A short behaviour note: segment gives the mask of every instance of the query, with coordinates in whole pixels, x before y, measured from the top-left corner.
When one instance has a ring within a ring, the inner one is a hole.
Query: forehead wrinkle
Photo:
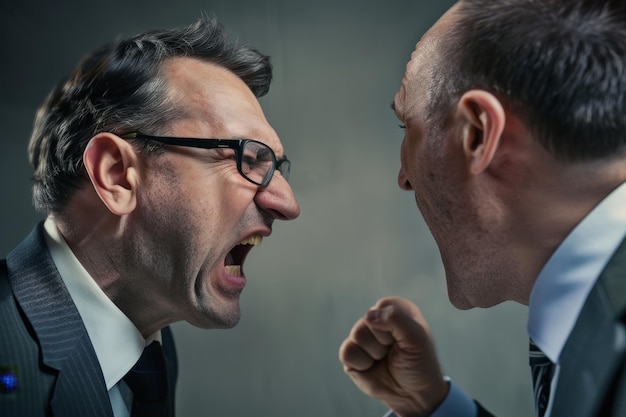
[[[406,121],[412,116],[411,111],[416,107],[422,107],[427,106],[431,99],[434,92],[435,87],[432,82],[435,77],[438,70],[439,54],[439,48],[443,45],[439,36],[441,32],[440,24],[439,22],[423,35],[423,36],[417,44],[406,67],[406,71],[402,81],[404,97],[404,101],[403,115]]]
[[[174,94],[182,96],[181,100],[186,113],[181,125],[194,131],[205,132],[204,136],[225,139],[254,139],[265,143],[273,149],[277,156],[282,155],[282,146],[278,136],[265,117],[257,98],[243,81],[232,72],[218,65],[188,57],[178,57],[164,63],[163,68]]]
[[[237,120],[231,120],[229,123],[225,124],[225,128],[229,131],[234,132],[242,132],[240,133],[234,133],[231,138],[236,139],[250,139],[262,142],[271,148],[278,159],[282,158],[284,150],[278,134],[275,130],[264,117],[259,116],[255,117],[259,123],[254,123],[254,127],[251,129],[250,117],[243,121]]]

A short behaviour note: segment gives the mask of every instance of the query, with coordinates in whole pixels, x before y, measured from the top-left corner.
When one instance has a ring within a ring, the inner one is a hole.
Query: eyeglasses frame
[[[267,187],[273,177],[276,170],[278,170],[286,181],[288,180],[291,163],[285,155],[278,161],[273,150],[266,144],[257,140],[251,139],[226,139],[204,138],[171,137],[167,136],[157,136],[145,134],[137,131],[121,135],[123,139],[136,139],[151,140],[170,145],[207,149],[213,149],[226,148],[235,150],[237,170],[243,178],[256,185],[262,187]],[[250,142],[259,144],[269,149],[272,159],[272,168],[265,176],[262,182],[258,182],[250,178],[244,173],[242,168],[243,158],[243,152],[241,152],[245,145]],[[284,164],[287,169],[281,168]]]

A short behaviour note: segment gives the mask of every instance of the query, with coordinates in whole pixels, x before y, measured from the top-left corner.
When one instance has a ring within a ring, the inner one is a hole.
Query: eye
[[[398,125],[400,129],[405,130],[406,130],[406,124],[402,124],[402,123]]]
[[[254,166],[257,164],[258,164],[258,159],[255,157],[251,155],[243,155],[242,158],[242,163],[246,165],[245,166],[249,167]]]

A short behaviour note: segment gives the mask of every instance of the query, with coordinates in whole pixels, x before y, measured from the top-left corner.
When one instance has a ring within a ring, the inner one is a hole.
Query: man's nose
[[[255,198],[255,203],[263,210],[271,215],[274,219],[283,220],[291,220],[296,218],[300,213],[300,207],[290,186],[284,178],[279,174],[275,174],[267,187],[261,188],[257,191]]]
[[[408,180],[402,168],[401,168],[398,175],[398,184],[401,189],[407,191],[413,190],[412,186]]]

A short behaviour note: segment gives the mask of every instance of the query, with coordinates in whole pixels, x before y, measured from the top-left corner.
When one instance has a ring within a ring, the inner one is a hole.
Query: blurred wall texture
[[[204,11],[213,11],[232,35],[272,56],[276,77],[269,94],[260,100],[272,125],[276,128],[293,163],[291,182],[303,210],[294,222],[276,224],[274,234],[252,253],[245,267],[250,281],[242,297],[243,318],[237,327],[229,330],[200,330],[182,322],[174,325],[181,365],[177,407],[180,417],[208,416],[381,416],[386,408],[360,393],[343,373],[336,350],[352,325],[380,296],[401,295],[416,301],[431,324],[444,371],[495,413],[515,417],[531,415],[532,397],[526,355],[525,308],[508,302],[491,310],[456,311],[448,302],[440,259],[432,239],[417,210],[412,195],[399,190],[396,183],[402,132],[389,106],[414,46],[426,29],[454,2],[450,0],[321,0],[316,2],[300,0],[107,0],[33,0],[26,2],[3,0],[0,4],[1,55],[0,78],[0,257],[4,257],[26,235],[41,216],[32,209],[30,198],[30,171],[26,150],[35,111],[52,86],[88,51],[120,35],[130,35],[149,29],[190,24]]]

